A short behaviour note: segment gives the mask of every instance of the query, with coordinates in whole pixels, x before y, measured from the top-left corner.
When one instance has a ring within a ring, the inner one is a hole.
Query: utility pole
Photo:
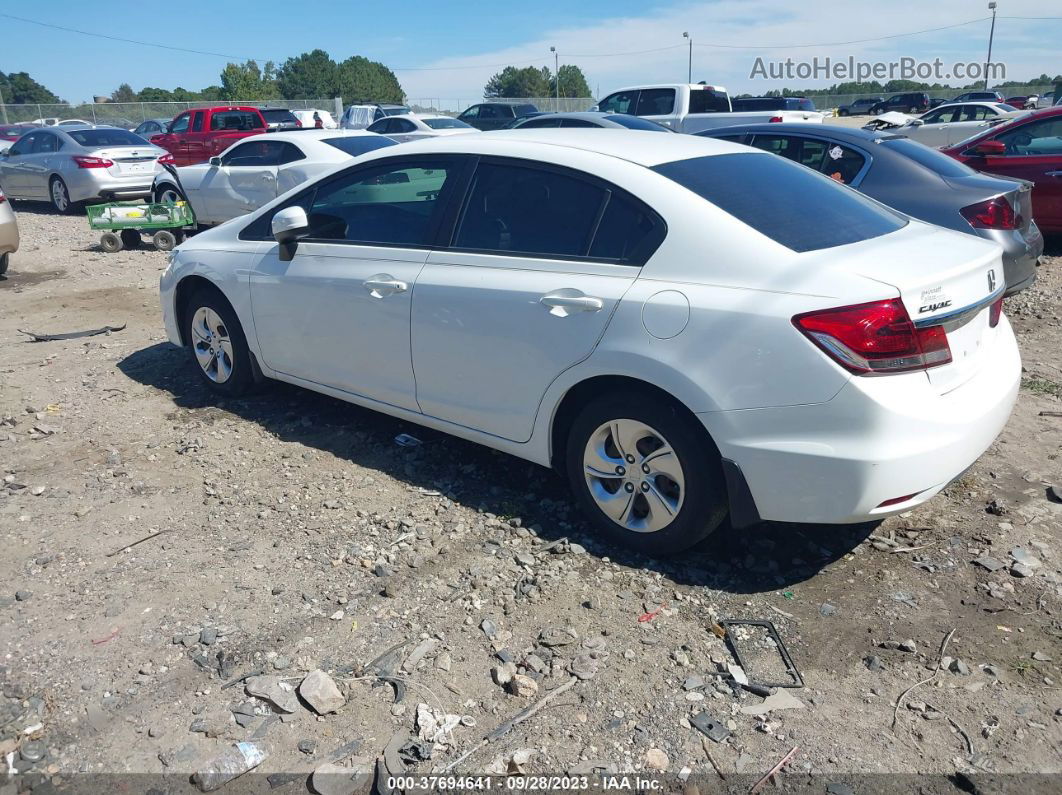
[[[688,83],[692,83],[692,49],[693,41],[688,32],[683,32],[683,37],[688,39],[689,47],[689,54],[688,77]]]
[[[992,12],[992,18],[987,58],[985,67],[984,90],[988,89],[988,69],[991,62],[992,47],[994,35],[994,24],[995,26],[997,3],[993,0],[988,3],[988,7]]]
[[[0,90],[0,117],[2,117],[2,121],[4,124],[8,124],[8,118],[7,113],[6,106],[3,99],[2,90]]]
[[[554,54],[555,62],[555,96],[557,104],[557,110],[560,111],[559,100],[559,56],[555,46],[551,46],[550,51]]]

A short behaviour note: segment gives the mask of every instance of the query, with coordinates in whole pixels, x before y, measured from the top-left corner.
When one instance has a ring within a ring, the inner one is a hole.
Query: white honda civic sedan
[[[562,472],[591,522],[610,537],[653,554],[681,550],[705,538],[730,514],[734,528],[769,520],[841,524],[900,513],[929,499],[968,468],[1001,432],[1016,399],[1021,369],[1016,341],[1001,307],[1005,284],[998,245],[905,217],[811,170],[777,156],[723,141],[636,131],[561,129],[446,137],[379,150],[285,195],[244,219],[197,235],[175,250],[161,279],[161,302],[169,340],[189,349],[198,376],[221,395],[238,396],[265,379],[282,380],[475,441]]]

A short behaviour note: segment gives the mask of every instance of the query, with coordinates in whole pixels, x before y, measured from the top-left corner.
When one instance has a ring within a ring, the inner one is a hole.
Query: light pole
[[[560,111],[559,104],[559,56],[555,47],[551,45],[550,50],[554,55],[555,61],[555,96],[557,103],[557,110]]]
[[[683,32],[683,37],[688,39],[689,47],[688,83],[692,83],[692,47],[693,41],[688,32]]]
[[[0,118],[2,118],[2,122],[7,125],[8,119],[6,106],[3,99],[2,91],[0,91]]]
[[[988,86],[988,69],[991,62],[991,57],[994,32],[994,28],[996,17],[996,12],[997,4],[994,0],[988,3],[988,7],[992,12],[992,18],[987,58],[985,66],[984,89],[987,90]]]

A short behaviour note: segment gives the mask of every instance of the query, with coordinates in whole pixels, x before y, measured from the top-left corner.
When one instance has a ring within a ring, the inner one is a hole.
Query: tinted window
[[[607,97],[599,103],[598,108],[602,112],[625,113],[634,113],[639,91],[629,91],[617,92]]]
[[[457,119],[453,118],[428,118],[422,120],[426,125],[433,129],[452,129],[454,128],[469,129],[471,126]]]
[[[374,133],[384,133],[387,129],[390,123],[390,119],[384,118],[374,122],[366,128],[367,130]]]
[[[480,106],[473,106],[460,113],[458,117],[463,119],[467,118],[477,118],[479,114]]]
[[[213,113],[210,124],[210,130],[237,130],[244,131],[263,128],[262,121],[258,114],[247,111],[218,111]]]
[[[793,161],[814,169],[819,170],[826,156],[827,145],[824,141],[796,136],[756,134],[751,142],[752,146],[781,156]]]
[[[191,130],[194,132],[198,132],[202,131],[205,112],[199,111],[194,114]]]
[[[881,145],[911,159],[941,176],[951,178],[968,176],[975,173],[971,168],[937,150],[903,137],[895,137],[882,140]]]
[[[641,116],[662,115],[668,115],[674,111],[675,103],[675,89],[645,89],[641,90],[635,115]]]
[[[324,142],[352,156],[356,156],[376,149],[396,145],[395,141],[382,136],[371,136],[365,135],[324,139]]]
[[[390,127],[388,128],[388,132],[397,133],[407,133],[416,131],[418,129],[414,123],[406,119],[392,118],[390,121]]]
[[[517,129],[544,128],[556,128],[560,126],[561,121],[560,119],[547,116],[530,119],[518,125]]]
[[[622,193],[612,192],[597,229],[589,253],[590,257],[642,264],[661,242],[666,231],[662,220],[645,205]]]
[[[1022,125],[1016,128],[999,134],[995,139],[1004,143],[1006,147],[1005,156],[1062,155],[1062,117],[1055,116]]]
[[[268,123],[293,123],[297,121],[296,117],[289,111],[285,109],[265,109],[260,111]]]
[[[9,151],[11,155],[23,155],[32,152],[33,147],[41,133],[26,134],[10,147]]]
[[[981,105],[969,105],[963,107],[959,121],[981,121],[987,118],[997,115],[988,108]]]
[[[656,166],[653,170],[673,180],[772,240],[797,252],[812,251],[857,242],[887,234],[903,227],[907,222],[903,217],[836,183],[784,159],[742,153],[710,156],[672,162]]]
[[[730,102],[726,93],[707,89],[699,89],[690,88],[690,106],[689,113],[702,113],[725,112],[731,111]]]
[[[68,131],[67,134],[79,144],[86,147],[121,146],[151,146],[144,138],[126,130],[106,128]]]
[[[282,165],[300,160],[305,159],[305,155],[301,149],[295,145],[289,142],[281,142],[282,151],[277,162]]]
[[[183,133],[188,130],[190,119],[190,114],[182,114],[175,119],[172,124],[171,132],[176,133]]]
[[[60,147],[60,139],[54,135],[45,133],[38,136],[33,152],[36,153],[46,153],[58,151]]]
[[[322,240],[340,240],[359,243],[410,246],[428,245],[431,241],[431,230],[440,202],[439,197],[448,178],[455,167],[448,162],[425,162],[412,165],[406,163],[357,170],[318,187],[309,208],[310,238]]]
[[[612,114],[607,118],[614,123],[629,129],[663,132],[671,132],[670,128],[665,127],[653,121],[633,116],[618,114]]]
[[[587,256],[593,231],[607,195],[604,189],[567,175],[548,170],[482,162],[477,169],[454,241],[455,247],[475,250],[563,257]]]
[[[284,142],[269,140],[259,140],[257,135],[254,140],[239,145],[233,148],[222,157],[222,166],[237,167],[270,166],[279,164],[280,160],[284,153]]]
[[[600,128],[602,125],[586,119],[570,118],[559,120],[559,126],[563,128]],[[629,118],[634,119],[638,117],[630,116],[623,116],[623,118]]]

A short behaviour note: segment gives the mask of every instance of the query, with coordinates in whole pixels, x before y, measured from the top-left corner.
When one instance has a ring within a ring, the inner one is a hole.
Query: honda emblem
[[[996,274],[994,269],[988,269],[987,276],[988,286],[990,293],[995,292],[997,284],[997,279]]]

